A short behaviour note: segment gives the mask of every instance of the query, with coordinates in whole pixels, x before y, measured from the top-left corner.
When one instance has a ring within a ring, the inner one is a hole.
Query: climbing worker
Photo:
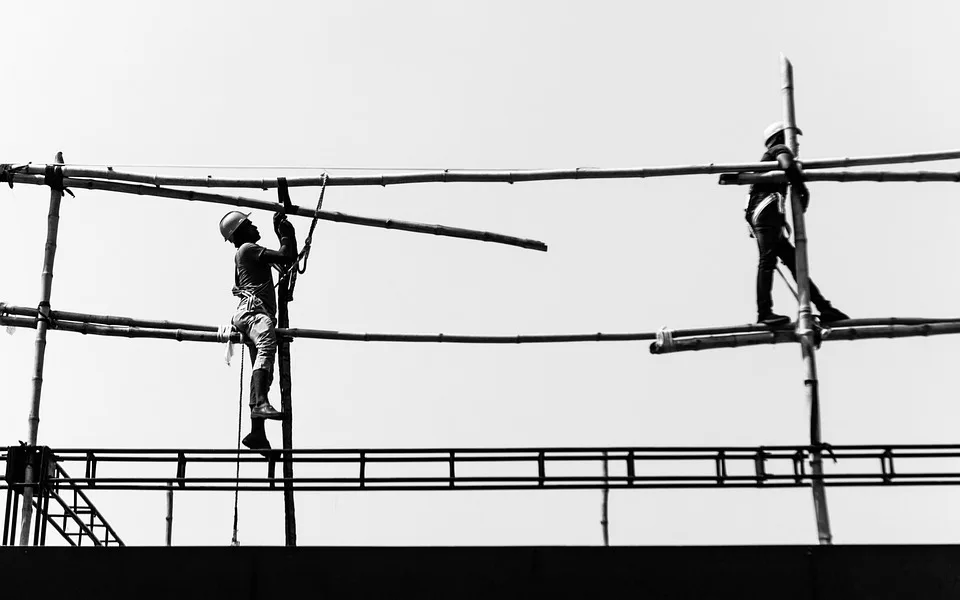
[[[759,255],[756,288],[758,322],[770,326],[779,326],[790,322],[789,317],[774,313],[772,297],[773,271],[779,258],[796,278],[795,249],[789,240],[790,231],[785,216],[787,182],[754,183],[749,189],[745,214],[751,233],[757,240]],[[804,212],[809,202],[809,193],[794,159],[792,151],[785,144],[785,124],[776,121],[766,128],[764,135],[766,150],[760,161],[777,160],[786,173],[788,181],[798,189]],[[833,307],[811,280],[809,285],[811,301],[818,308],[820,323],[832,323],[850,318],[844,313]]]
[[[274,361],[277,349],[276,326],[277,303],[271,267],[281,269],[294,263],[297,257],[296,230],[281,211],[274,216],[274,228],[280,243],[280,250],[271,250],[256,244],[260,239],[259,229],[249,220],[249,213],[231,211],[220,220],[219,228],[224,240],[232,242],[237,249],[235,256],[235,283],[232,293],[241,299],[231,324],[243,334],[253,365],[250,387],[251,431],[241,442],[248,448],[262,450],[271,448],[265,433],[264,419],[280,420],[284,416],[269,403],[268,392],[273,379]]]

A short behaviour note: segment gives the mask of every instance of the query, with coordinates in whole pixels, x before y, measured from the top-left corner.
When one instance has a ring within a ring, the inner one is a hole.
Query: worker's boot
[[[770,327],[779,327],[790,323],[790,317],[773,313],[771,310],[770,312],[759,314],[757,321],[760,324]]]
[[[253,371],[251,379],[251,417],[255,419],[263,419],[282,420],[283,414],[270,405],[268,398],[268,391],[270,383],[270,375],[268,369],[257,369]]]
[[[831,302],[824,297],[817,286],[811,280],[810,285],[810,295],[812,303],[815,305],[819,312],[819,320],[821,324],[828,324],[849,319],[850,317],[846,314],[832,306]]]
[[[267,437],[266,437],[263,419],[251,418],[251,432],[243,438],[242,443],[245,447],[254,450],[261,450],[263,456],[267,457],[267,452],[272,448]]]
[[[820,312],[819,317],[821,324],[829,324],[841,321],[848,320],[850,317],[843,312],[827,304],[827,306],[823,307],[817,306]]]

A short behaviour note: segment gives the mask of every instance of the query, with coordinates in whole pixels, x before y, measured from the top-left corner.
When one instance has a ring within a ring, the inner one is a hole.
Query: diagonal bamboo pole
[[[796,186],[790,186],[790,194],[796,252],[796,276],[799,300],[797,336],[800,342],[805,371],[804,383],[810,412],[810,442],[814,449],[811,454],[811,470],[815,477],[811,485],[820,544],[829,545],[832,541],[825,491],[822,478],[823,470],[822,466],[820,412],[818,381],[815,354],[816,348],[812,318],[804,209],[801,204],[800,193]],[[781,54],[781,86],[786,145],[792,150],[795,157],[799,157],[795,111],[793,69],[789,60]]]
[[[60,214],[60,206],[63,195],[63,190],[51,184],[46,239],[40,282],[41,298],[38,308],[39,313],[36,326],[34,374],[32,380],[31,401],[28,419],[28,446],[36,446],[38,438],[39,415],[43,378],[47,331],[49,327],[50,301],[52,293],[53,271],[56,253]],[[32,485],[38,480],[32,458],[26,464],[20,536],[19,545],[29,546],[30,526],[33,515],[33,498],[35,491]],[[57,152],[55,162],[60,164],[64,163],[62,152]]]
[[[939,182],[960,183],[960,171],[872,171],[825,170],[813,172],[804,172],[805,181],[836,182],[876,182],[880,183],[889,182],[914,182],[918,183]],[[718,184],[723,185],[751,185],[755,183],[762,183],[785,182],[786,178],[783,173],[743,174],[732,173],[720,175]]]
[[[344,213],[328,211],[319,211],[294,205],[287,208],[287,213],[310,218],[316,217],[322,220],[441,236],[490,242],[546,252],[547,246],[543,242],[495,233],[461,228],[388,219],[371,218]],[[258,209],[276,212],[284,208],[280,203],[264,201],[249,198],[134,184],[86,179],[68,178],[64,177],[64,185],[73,188],[81,188],[174,199],[212,203]],[[9,178],[14,183],[44,185],[43,176],[15,174]]]
[[[511,183],[565,180],[643,178],[728,173],[753,173],[781,170],[775,161],[760,162],[627,168],[588,168],[533,170],[493,170],[453,169],[352,176],[328,176],[327,186],[382,186],[403,184],[468,182],[473,183]],[[68,166],[64,168],[64,176],[140,183],[158,186],[245,188],[269,189],[277,186],[277,179],[243,178],[163,176],[119,171],[113,168],[88,168]],[[816,159],[804,162],[804,169],[815,169],[927,162],[960,159],[960,150],[860,157],[847,157]],[[318,187],[322,185],[322,177],[295,177],[286,179],[289,187]],[[29,174],[43,174],[43,165],[24,165],[21,172]]]

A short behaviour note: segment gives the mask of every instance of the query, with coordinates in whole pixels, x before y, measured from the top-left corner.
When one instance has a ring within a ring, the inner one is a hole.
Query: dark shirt
[[[261,246],[249,242],[241,245],[238,249],[235,256],[236,274],[234,294],[242,298],[246,298],[252,295],[259,299],[264,309],[271,317],[275,317],[277,312],[277,305],[274,289],[273,278],[270,264],[260,260],[262,254],[265,249]]]
[[[784,209],[784,202],[786,197],[788,184],[784,182],[765,182],[752,184],[749,188],[745,216],[746,220],[754,227],[763,226],[771,226],[775,227],[781,225],[785,222]],[[773,161],[777,157],[769,149],[761,157],[760,161]],[[779,197],[770,198],[772,194],[779,194]]]

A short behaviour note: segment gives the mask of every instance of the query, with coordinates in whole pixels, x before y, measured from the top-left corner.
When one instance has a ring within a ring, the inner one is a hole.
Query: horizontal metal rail
[[[74,489],[166,491],[171,484],[178,491],[275,491],[289,481],[297,491],[442,491],[457,490],[766,488],[809,487],[816,480],[833,487],[960,485],[960,445],[930,445],[863,446],[677,447],[425,449],[322,449],[271,451],[267,459],[253,451],[241,451],[239,459],[243,464],[279,462],[286,451],[297,464],[306,465],[297,477],[288,479],[245,475],[237,479],[229,468],[237,459],[236,449],[66,449],[54,451],[58,464],[81,463],[85,468],[85,477],[65,477],[58,472],[58,484]],[[813,475],[807,467],[813,450],[819,450],[827,461],[827,471],[821,476]],[[189,474],[191,465],[208,464],[203,476]],[[605,460],[611,468],[606,476],[601,469]],[[164,463],[169,466],[169,475],[162,473]],[[217,465],[223,466],[223,474],[215,473]]]

